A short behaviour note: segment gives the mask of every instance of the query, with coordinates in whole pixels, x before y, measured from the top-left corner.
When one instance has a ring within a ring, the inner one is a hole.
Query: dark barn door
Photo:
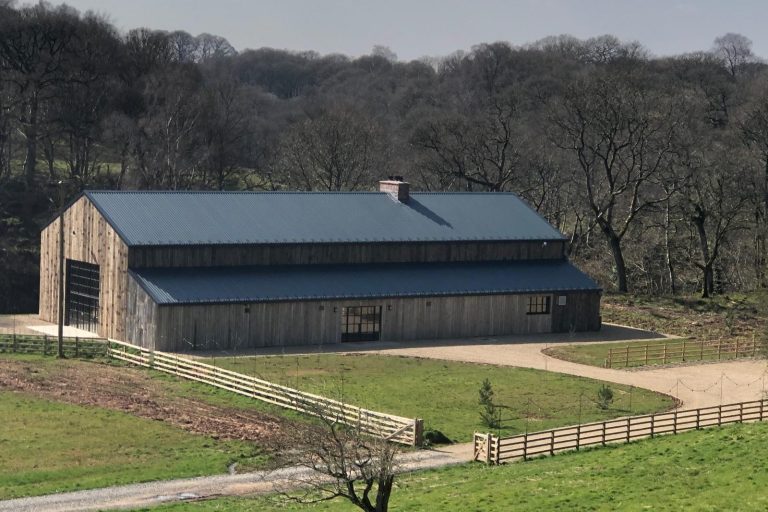
[[[359,307],[346,307],[342,309],[342,342],[361,341],[378,341],[380,337],[382,306],[361,306]]]
[[[66,324],[72,326],[96,333],[99,323],[99,295],[100,281],[99,266],[79,261],[67,260],[66,275]]]

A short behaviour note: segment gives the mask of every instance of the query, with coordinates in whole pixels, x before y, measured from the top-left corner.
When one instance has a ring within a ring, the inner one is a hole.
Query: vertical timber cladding
[[[601,328],[600,306],[601,294],[598,290],[588,292],[571,292],[555,293],[552,304],[552,332],[589,331],[597,331]]]
[[[179,351],[321,344],[338,343],[342,338],[342,308],[381,306],[380,340],[421,340],[549,332],[552,327],[552,314],[540,315],[527,315],[528,295],[484,295],[336,301],[315,301],[236,304],[164,305],[157,306],[155,325],[157,329],[156,346],[158,350]],[[129,318],[129,323],[142,321]]]
[[[261,265],[308,264],[339,264],[409,262],[493,261],[553,259],[562,259],[564,254],[564,241],[556,240],[545,243],[540,241],[464,242],[354,243],[268,244],[238,245],[140,246],[131,248],[130,261],[131,268]]]
[[[124,340],[125,332],[125,312],[128,278],[127,274],[128,248],[108,223],[88,199],[83,195],[63,213],[65,233],[64,259],[99,265],[101,285],[99,295],[100,318],[97,333],[101,336]],[[60,219],[56,219],[41,232],[40,289],[40,318],[53,323],[58,322],[58,232]]]

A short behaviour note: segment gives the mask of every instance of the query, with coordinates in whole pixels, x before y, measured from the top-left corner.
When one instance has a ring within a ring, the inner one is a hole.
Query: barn
[[[229,192],[85,191],[41,232],[40,318],[58,322],[60,241],[63,237],[64,323],[111,338],[158,350],[177,351],[336,343],[353,341],[437,339],[511,334],[599,330],[601,288],[567,260],[564,236],[512,193],[411,193],[408,183],[398,179],[379,182],[379,192]]]

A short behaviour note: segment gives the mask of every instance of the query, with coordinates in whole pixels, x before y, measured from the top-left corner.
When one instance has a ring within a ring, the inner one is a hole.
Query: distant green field
[[[206,436],[191,434],[161,422],[135,417],[128,414],[99,408],[65,404],[36,398],[22,393],[2,391],[0,397],[0,499],[156,480],[225,473],[229,464],[235,461],[257,466],[262,458],[252,444],[236,441],[218,441]]]
[[[497,467],[474,464],[404,475],[397,482],[390,505],[391,511],[466,511],[470,512],[545,511],[738,511],[768,511],[768,475],[768,424],[729,426],[642,441],[627,445],[597,449]],[[339,500],[309,506],[284,503],[275,497],[223,499],[163,506],[151,509],[164,512],[187,511],[195,512],[296,511],[352,511],[356,509]]]
[[[628,386],[610,384],[615,393],[615,402],[606,412],[598,408],[595,401],[601,381],[537,370],[406,357],[371,355],[314,355],[310,356],[292,356],[217,358],[216,365],[310,392],[343,400],[355,405],[402,416],[424,418],[426,429],[437,429],[455,441],[471,441],[473,432],[488,430],[480,421],[478,394],[483,379],[488,378],[492,383],[497,404],[504,405],[502,434],[539,430],[620,416],[661,411],[674,406],[671,398],[646,390],[635,388],[631,393]]]

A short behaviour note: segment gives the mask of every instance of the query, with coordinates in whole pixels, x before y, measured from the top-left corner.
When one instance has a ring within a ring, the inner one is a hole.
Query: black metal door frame
[[[100,270],[98,265],[68,259],[66,263],[65,324],[89,331],[94,332],[98,331],[100,313],[99,302],[100,280]]]
[[[377,341],[380,339],[382,306],[352,306],[342,308],[342,329],[341,342],[366,341]]]

